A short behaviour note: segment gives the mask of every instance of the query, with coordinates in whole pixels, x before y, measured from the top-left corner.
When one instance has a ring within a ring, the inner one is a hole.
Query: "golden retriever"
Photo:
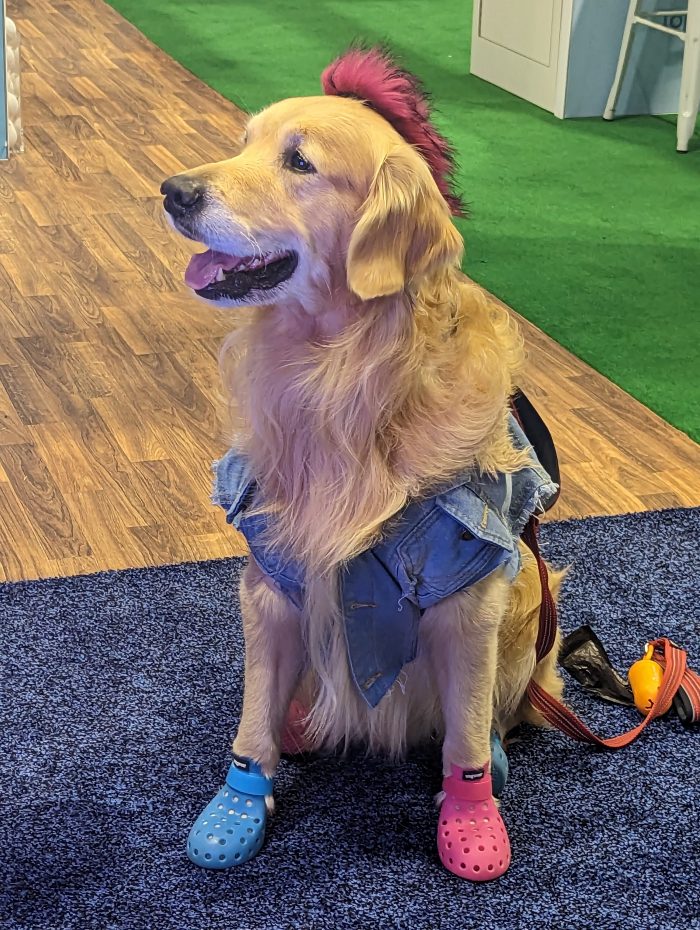
[[[268,522],[262,552],[273,548],[304,569],[303,603],[294,604],[252,557],[240,584],[246,648],[243,712],[233,746],[238,767],[252,782],[231,782],[219,809],[266,794],[279,759],[290,704],[301,718],[288,724],[307,747],[332,749],[357,743],[395,757],[438,732],[442,736],[445,779],[437,841],[441,860],[452,872],[475,881],[499,876],[511,861],[506,832],[491,796],[491,733],[503,736],[521,720],[543,723],[524,695],[531,677],[554,696],[562,694],[554,650],[538,665],[534,653],[541,593],[535,558],[520,542],[520,569],[513,580],[500,568],[422,611],[415,657],[375,707],[364,699],[352,673],[339,591],[344,568],[381,541],[387,525],[411,503],[429,498],[467,468],[480,476],[513,475],[529,461],[529,451],[515,447],[509,425],[509,402],[523,358],[522,340],[513,319],[460,273],[463,242],[450,217],[457,203],[449,188],[449,150],[433,126],[419,86],[381,50],[354,50],[334,63],[324,77],[326,95],[280,101],[249,119],[240,152],[226,161],[205,165],[164,182],[165,207],[176,230],[208,247],[190,263],[185,280],[205,300],[234,308],[233,331],[222,348],[222,370],[233,413],[233,443],[255,479],[254,513]],[[262,840],[263,812],[254,825],[233,805],[229,829],[214,835],[199,823],[200,846],[220,842],[221,855],[194,860],[213,867],[234,864],[224,844],[246,825],[256,852]]]

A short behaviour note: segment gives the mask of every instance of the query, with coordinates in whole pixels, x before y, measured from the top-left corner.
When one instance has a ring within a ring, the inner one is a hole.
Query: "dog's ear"
[[[424,276],[459,263],[463,250],[462,239],[451,220],[450,208],[438,189],[427,167],[418,153],[402,147],[390,153],[379,168],[350,239],[347,260],[347,279],[350,289],[364,300],[395,294]]]

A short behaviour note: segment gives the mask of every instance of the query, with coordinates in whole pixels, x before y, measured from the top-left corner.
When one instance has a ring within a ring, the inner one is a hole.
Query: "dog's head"
[[[208,247],[191,260],[185,279],[200,297],[225,305],[275,304],[297,300],[310,310],[344,287],[364,301],[418,287],[424,278],[458,263],[463,243],[449,216],[462,210],[449,185],[452,166],[449,148],[430,121],[427,103],[414,78],[397,68],[384,51],[352,49],[326,69],[322,78],[326,96],[290,99],[272,105],[249,120],[240,153],[229,160],[206,165],[167,180],[162,186],[165,207],[176,230]]]

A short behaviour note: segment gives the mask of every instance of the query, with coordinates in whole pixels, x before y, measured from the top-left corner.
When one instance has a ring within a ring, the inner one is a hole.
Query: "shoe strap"
[[[258,764],[251,759],[234,754],[232,763],[225,780],[231,789],[246,794],[256,796],[263,796],[273,793],[273,779],[265,776]]]
[[[470,802],[487,801],[492,799],[492,782],[489,762],[482,769],[468,769],[455,765],[451,765],[451,774],[443,779],[443,789],[448,796]]]

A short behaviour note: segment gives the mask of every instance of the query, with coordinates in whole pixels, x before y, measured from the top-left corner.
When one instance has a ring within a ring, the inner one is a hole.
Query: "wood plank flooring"
[[[209,462],[223,450],[216,353],[227,326],[226,314],[202,307],[187,294],[181,279],[190,248],[171,233],[161,215],[160,181],[171,173],[234,153],[243,115],[155,47],[100,0],[8,0],[22,37],[23,95],[26,152],[0,167],[0,580],[24,579],[218,557],[242,552],[241,543],[209,504]],[[562,460],[564,491],[554,514],[557,518],[700,504],[698,447],[524,321],[530,356],[525,386],[552,427]]]

